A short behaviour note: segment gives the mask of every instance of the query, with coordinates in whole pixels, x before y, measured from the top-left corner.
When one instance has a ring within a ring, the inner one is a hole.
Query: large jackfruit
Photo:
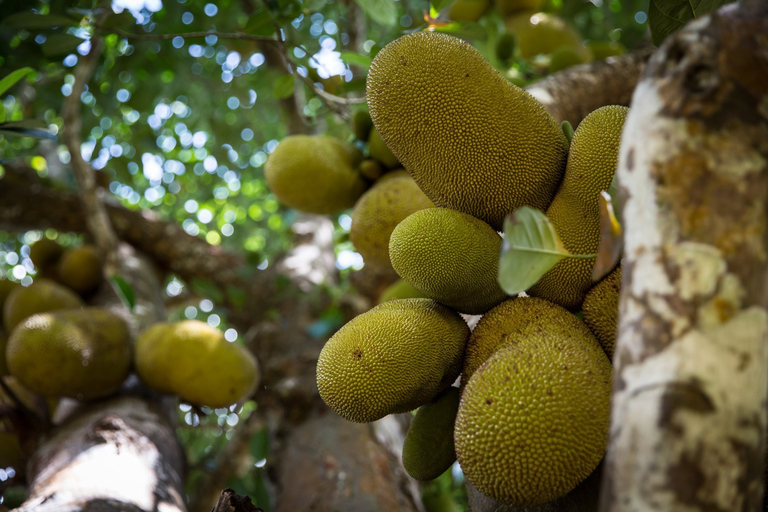
[[[594,470],[604,455],[609,425],[611,385],[611,365],[594,337],[563,339],[547,333],[528,332],[509,341],[479,368],[465,386],[456,420],[455,440],[458,459],[465,476],[478,490],[495,500],[511,503],[518,506],[531,506],[551,501],[571,491]]]
[[[505,299],[507,295],[500,287],[497,280],[499,257],[502,241],[500,236],[487,224],[465,213],[445,208],[428,208],[410,215],[397,226],[390,237],[390,257],[393,267],[401,277],[427,296],[463,313],[480,315]]]
[[[351,241],[366,263],[377,267],[391,268],[389,253],[389,241],[392,232],[401,221],[416,211],[434,206],[410,176],[402,170],[403,175],[384,178],[365,193],[357,202],[352,213],[352,222],[349,235]],[[389,173],[384,176],[394,175],[398,173]]]
[[[459,405],[460,393],[459,388],[451,387],[430,402],[419,408],[410,426],[405,438],[402,455],[403,466],[411,477],[417,480],[424,481],[433,480],[449,469],[456,460],[456,455],[453,436],[455,420]]]
[[[613,358],[616,336],[621,278],[622,274],[621,267],[617,268],[590,289],[585,298],[582,307],[582,315],[585,323],[593,333],[602,346],[609,358]]]
[[[5,329],[9,333],[24,319],[34,314],[63,309],[77,308],[83,304],[79,296],[68,288],[48,279],[36,279],[29,287],[19,287],[13,290],[6,299],[3,309],[3,318]]]
[[[591,254],[597,252],[600,239],[599,193],[609,188],[618,163],[618,154],[622,128],[629,108],[615,105],[599,108],[591,113],[578,125],[571,143],[566,174],[556,196],[546,213],[566,249],[574,254]],[[574,311],[579,309],[587,292],[592,285],[592,270],[596,259],[564,258],[551,269],[527,292],[531,295],[547,299]]]
[[[304,212],[319,214],[331,214],[352,206],[368,186],[356,168],[362,160],[362,154],[354,147],[333,137],[318,135],[292,135],[284,138],[270,155],[265,166],[265,176],[270,188],[280,201],[288,206]]]
[[[25,320],[14,329],[6,346],[7,363],[10,373],[18,379],[20,383],[32,391],[47,397],[68,397],[82,399],[104,396],[116,391],[128,375],[131,364],[131,346],[128,328],[121,318],[107,310],[98,308],[83,308],[74,310],[63,310],[33,315]]]
[[[549,205],[563,174],[568,144],[559,126],[540,103],[525,91],[513,85],[493,68],[471,45],[457,38],[437,32],[420,32],[403,36],[389,44],[378,53],[371,66],[367,79],[367,98],[374,125],[386,143],[429,198],[437,205],[462,211],[485,221],[497,230],[501,230],[505,215],[524,205],[544,209]]]
[[[451,385],[460,373],[465,345],[470,333],[469,328],[459,314],[430,299],[405,299],[385,302],[356,317],[342,327],[323,347],[317,363],[317,384],[321,396],[329,408],[345,419],[356,422],[371,422],[390,414],[410,411],[428,402]]]

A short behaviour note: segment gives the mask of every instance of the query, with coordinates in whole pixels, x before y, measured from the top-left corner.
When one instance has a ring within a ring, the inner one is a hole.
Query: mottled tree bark
[[[600,511],[756,511],[761,507],[766,419],[766,380],[768,376],[768,285],[768,107],[768,5],[764,1],[728,5],[715,14],[693,22],[665,43],[651,60],[635,92],[623,135],[618,174],[624,207],[625,251],[614,381],[613,412]]]

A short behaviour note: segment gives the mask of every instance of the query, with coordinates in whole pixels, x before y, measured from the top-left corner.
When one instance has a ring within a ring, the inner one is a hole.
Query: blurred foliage
[[[378,50],[401,34],[430,26],[472,40],[481,52],[513,81],[522,86],[546,74],[546,66],[506,53],[499,57],[495,46],[504,33],[504,21],[493,9],[478,21],[453,23],[445,19],[451,1],[403,0],[226,0],[208,3],[189,0],[116,0],[111,4],[82,0],[5,1],[0,16],[0,79],[27,65],[35,70],[0,96],[3,121],[32,121],[54,136],[62,131],[61,103],[71,92],[77,65],[90,48],[89,39],[97,34],[105,37],[105,49],[94,76],[81,96],[83,129],[82,155],[97,170],[105,173],[110,195],[129,209],[149,209],[209,243],[244,253],[256,269],[263,269],[292,246],[291,227],[298,213],[280,205],[265,183],[263,168],[268,155],[289,131],[292,103],[310,131],[354,140],[349,124],[338,112],[349,114],[349,105],[319,96],[320,89],[343,98],[363,96],[366,70]],[[570,22],[586,41],[611,41],[630,49],[647,43],[647,0],[548,0],[544,9]],[[210,411],[181,406],[179,435],[188,452],[190,467],[187,490],[216,468],[215,455],[257,405],[250,401],[244,407]],[[53,185],[66,190],[75,188],[69,153],[61,141],[0,136],[0,179],[4,160],[23,159]],[[348,239],[349,211],[334,216],[337,265],[341,272],[341,285],[323,290],[333,298],[327,311],[308,327],[311,336],[327,337],[343,323],[340,298],[354,292],[346,278],[363,264]],[[226,326],[226,311],[216,304],[217,295],[202,283],[186,283],[170,275],[164,284],[169,300],[177,300],[171,319],[197,318],[224,329],[229,340],[237,339],[240,333]],[[19,233],[0,232],[0,272],[10,279],[29,283],[36,273],[29,257],[29,244],[45,236],[67,245],[80,244],[80,236],[50,230]],[[269,509],[267,486],[263,477],[268,458],[267,435],[262,431],[251,439],[249,471],[227,483],[238,492],[252,496],[259,506]],[[460,472],[456,467],[424,491],[426,496],[448,496],[463,509]],[[254,38],[278,38],[277,28],[283,43],[265,42]],[[290,73],[282,62],[281,55],[289,61]],[[93,22],[108,14],[97,28]]]

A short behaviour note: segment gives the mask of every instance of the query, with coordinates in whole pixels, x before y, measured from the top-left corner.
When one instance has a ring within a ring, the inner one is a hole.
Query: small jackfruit
[[[473,331],[467,346],[461,380],[465,386],[477,369],[497,351],[508,343],[525,338],[525,333],[531,332],[537,335],[548,335],[562,340],[591,339],[593,335],[584,323],[564,308],[548,301],[532,297],[515,297],[507,300],[490,310],[481,318]]]
[[[556,196],[546,213],[566,249],[573,254],[592,254],[597,252],[600,238],[599,193],[609,188],[618,163],[618,152],[623,125],[629,108],[613,105],[599,108],[591,113],[581,121],[574,133],[570,149],[566,173]],[[564,258],[551,269],[528,291],[530,295],[547,299],[573,311],[578,310],[587,292],[592,285],[592,270],[596,259]]]
[[[590,289],[586,296],[582,305],[582,314],[584,322],[594,334],[611,360],[613,359],[616,338],[621,279],[621,266],[617,268]]]
[[[88,294],[94,291],[102,281],[102,267],[101,260],[97,248],[91,245],[82,245],[84,246],[69,249],[65,251],[58,262],[56,269],[57,278],[60,283],[65,285],[82,295]]]
[[[472,22],[477,21],[487,12],[491,4],[490,0],[457,0],[448,8],[448,18],[454,21],[468,21]]]
[[[4,306],[5,302],[7,298],[13,290],[17,289],[22,287],[20,283],[8,280],[4,278],[0,277],[0,313],[2,313]]]
[[[34,314],[47,312],[62,309],[68,309],[80,307],[83,303],[79,296],[68,288],[57,283],[46,279],[36,279],[30,286],[17,288],[10,293],[4,305],[3,312],[4,325],[7,332],[11,333],[15,326],[28,317]]]
[[[403,36],[387,45],[374,59],[367,77],[367,98],[374,125],[383,139],[429,198],[438,206],[451,208],[475,216],[501,231],[505,215],[524,205],[544,209],[551,202],[565,168],[567,141],[558,124],[540,103],[525,91],[513,85],[490,65],[475,48],[465,41],[439,32],[419,32]]]
[[[399,279],[384,290],[379,297],[378,304],[392,300],[414,298],[425,298],[424,294],[417,290],[407,282],[401,279]]]
[[[459,314],[430,299],[405,299],[385,302],[354,318],[333,335],[322,349],[317,366],[317,384],[321,397],[329,408],[345,419],[356,422],[371,422],[390,414],[410,411],[428,402],[451,385],[460,373],[465,344],[470,334],[469,328]]]
[[[514,55],[516,44],[516,37],[513,32],[505,31],[498,39],[495,45],[495,50],[497,58],[504,63],[508,63]]]
[[[366,159],[361,162],[359,167],[359,171],[367,180],[374,181],[380,178],[385,172],[385,170],[381,164],[381,163],[374,159]]]
[[[389,242],[391,233],[401,221],[416,211],[434,206],[409,175],[405,173],[399,177],[389,178],[377,183],[360,198],[353,209],[351,226],[349,234],[351,241],[366,263],[378,267],[391,268],[389,253]]]
[[[368,185],[356,168],[362,160],[362,154],[351,145],[329,136],[315,135],[292,135],[284,138],[268,158],[265,167],[265,176],[270,188],[280,201],[290,207],[305,212],[319,214],[331,214],[352,206],[366,189]]]
[[[495,0],[496,9],[501,16],[504,17],[526,10],[531,10],[536,11],[542,8],[546,0]]]
[[[245,399],[253,392],[260,378],[255,358],[243,346],[228,342],[221,331],[203,322],[195,320],[187,320],[176,323],[157,323],[139,335],[134,348],[134,363],[137,374],[147,386],[162,393],[175,394],[185,401],[197,405],[215,408],[226,407]]]
[[[626,48],[621,43],[614,41],[589,41],[584,43],[591,52],[593,60],[602,60],[612,56],[617,56],[626,53]]]
[[[457,416],[454,435],[458,459],[465,476],[478,490],[495,500],[519,506],[531,506],[551,501],[571,491],[594,470],[604,455],[608,435],[611,387],[611,364],[593,336],[582,339],[562,339],[551,335],[528,332],[521,336],[509,341],[480,367],[465,386]]]
[[[428,403],[419,408],[410,426],[405,438],[402,455],[403,466],[411,477],[417,480],[424,481],[433,480],[449,469],[456,460],[456,455],[453,435],[455,420],[459,405],[460,393],[459,388],[451,387]]]
[[[14,329],[8,341],[6,352],[9,371],[23,385],[32,391],[47,397],[67,397],[81,399],[88,399],[107,395],[117,390],[129,373],[131,362],[131,349],[128,328],[121,318],[107,310],[99,308],[83,308],[74,310],[64,310],[34,315],[26,319]]]
[[[584,55],[584,52],[569,46],[561,46],[552,53],[550,58],[549,71],[552,73],[560,71],[568,68],[577,65],[587,62]]]
[[[373,125],[369,114],[366,110],[360,109],[362,110],[356,110],[352,116],[352,128],[355,138],[361,141],[367,141],[369,136],[370,131]]]
[[[559,17],[540,12],[526,11],[518,14],[507,19],[505,26],[516,34],[519,49],[522,57],[528,59],[540,54],[549,55],[562,46],[571,47],[581,58],[583,63],[589,61],[591,56],[590,52],[582,43],[582,38],[575,29]]]
[[[370,132],[368,141],[369,145],[369,152],[370,156],[381,163],[388,168],[395,168],[400,166],[399,160],[397,158],[382,139],[375,127]]]
[[[36,268],[40,271],[45,271],[53,269],[66,249],[56,241],[47,238],[43,238],[30,245],[29,252],[29,257]]]
[[[395,270],[401,277],[427,296],[463,313],[472,314],[482,314],[508,297],[500,287],[497,280],[499,257],[502,241],[498,233],[485,223],[465,213],[445,208],[428,208],[414,213],[401,222],[395,229],[390,238],[390,259]]]

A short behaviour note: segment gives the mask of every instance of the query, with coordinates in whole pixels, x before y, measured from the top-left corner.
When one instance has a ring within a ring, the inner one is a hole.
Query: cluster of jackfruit
[[[611,386],[611,363],[617,314],[620,268],[593,287],[591,277],[594,259],[566,259],[549,271],[525,296],[509,298],[497,282],[502,239],[498,233],[507,214],[526,204],[544,210],[567,249],[576,254],[595,253],[599,240],[598,194],[609,187],[617,164],[619,139],[627,108],[614,106],[600,108],[582,121],[570,142],[540,103],[500,75],[470,44],[444,34],[425,31],[404,36],[380,50],[369,71],[367,87],[368,104],[375,128],[433,206],[413,211],[393,228],[389,242],[389,259],[402,280],[391,287],[379,305],[347,322],[325,345],[318,360],[317,383],[321,397],[334,412],[351,421],[366,422],[419,408],[404,442],[403,466],[415,479],[435,479],[458,459],[466,478],[479,490],[495,500],[526,506],[549,502],[568,493],[589,476],[602,459],[607,441]],[[461,314],[483,315],[472,332]],[[584,321],[574,314],[583,308]],[[459,376],[460,388],[452,387]]]

